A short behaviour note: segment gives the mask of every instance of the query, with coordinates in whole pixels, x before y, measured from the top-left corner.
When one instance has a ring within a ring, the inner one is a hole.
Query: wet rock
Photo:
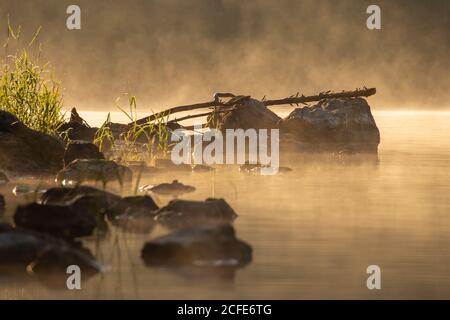
[[[215,171],[215,168],[205,165],[199,164],[197,164],[192,166],[192,171],[195,172],[210,172]]]
[[[215,124],[219,130],[234,129],[269,129],[278,128],[278,122],[282,119],[264,105],[261,101],[247,97],[236,97],[234,100],[236,101],[235,110],[226,113],[216,114],[212,117],[214,118],[209,117],[209,120]]]
[[[252,248],[246,243],[236,238],[235,232],[232,226],[225,225],[219,226],[210,226],[190,228],[184,229],[169,235],[160,237],[146,243],[142,251],[142,257],[145,263],[150,266],[175,266],[192,265],[208,267],[215,266],[219,267],[226,266],[242,266],[248,264],[252,258]]]
[[[70,141],[67,146],[65,151],[64,158],[64,165],[66,166],[76,159],[104,159],[104,155],[99,150],[97,146],[92,143],[84,141],[77,140],[75,141]]]
[[[37,174],[41,175],[54,173],[61,169],[63,165],[64,145],[63,141],[57,137],[52,136],[35,131],[27,127],[13,115],[5,111],[0,111],[0,169],[18,174]]]
[[[146,195],[147,196],[137,196],[125,197],[123,198],[108,210],[108,216],[111,220],[127,212],[130,214],[130,212],[139,212],[143,215],[145,213],[150,216],[154,216],[156,212],[159,208],[151,197]]]
[[[4,174],[1,170],[0,172],[0,185],[5,184],[9,182],[9,180],[5,173]]]
[[[237,215],[228,203],[222,199],[208,199],[204,201],[173,200],[166,206],[160,209],[156,218],[157,221],[168,228],[175,229],[208,224],[222,224],[231,223],[236,219]]]
[[[338,152],[342,151],[351,152],[361,152],[376,153],[380,139],[380,134],[374,119],[371,113],[370,107],[365,99],[361,98],[349,98],[345,99],[326,99],[311,107],[296,108],[287,118],[280,121],[281,139],[281,148],[286,149],[290,148],[305,151],[315,151]]]
[[[97,221],[96,217],[89,213],[78,210],[74,210],[71,206],[53,205],[45,205],[34,203],[17,207],[14,217],[14,221],[16,225],[22,228],[50,234],[54,236],[69,239],[92,235],[93,231],[97,226]]]
[[[21,267],[23,271],[27,270],[35,273],[59,271],[67,277],[66,270],[69,265],[78,265],[86,275],[100,271],[101,267],[95,260],[88,250],[47,235],[20,229],[13,229],[10,225],[8,229],[0,227],[0,267],[14,267],[17,271],[17,267]]]
[[[140,187],[140,191],[143,192],[151,191],[157,194],[166,195],[171,195],[178,196],[187,193],[193,192],[197,189],[195,187],[187,185],[185,185],[177,180],[175,180],[171,183],[163,183],[155,186],[151,185]]]
[[[154,218],[155,218],[156,211],[149,211],[148,209],[140,208],[135,208],[131,207],[126,209],[124,213],[115,217],[112,221],[113,225],[114,225],[124,230],[124,231],[139,234],[146,234],[151,232],[157,224]]]
[[[70,182],[97,181],[105,182],[118,181],[121,183],[130,182],[132,178],[132,173],[130,169],[124,166],[120,165],[113,161],[97,159],[78,159],[72,162],[58,173],[56,178],[57,182],[62,182],[66,184],[70,184]]]
[[[41,195],[41,204],[65,205],[70,204],[74,199],[85,196],[98,196],[105,197],[111,205],[112,207],[116,202],[121,201],[121,197],[112,193],[89,186],[80,185],[75,187],[59,187],[51,188]]]
[[[94,139],[95,135],[99,128],[93,128],[89,126],[85,120],[80,117],[75,107],[71,111],[71,117],[69,122],[65,123],[59,128],[59,132],[66,134],[68,139],[73,140],[78,140],[92,142]]]
[[[53,188],[48,190],[41,197],[41,204],[47,204],[71,206],[74,210],[94,216],[98,218],[107,217],[113,221],[119,216],[125,214],[128,209],[135,211],[145,212],[149,215],[153,215],[159,208],[150,196],[140,196],[122,197],[99,189],[87,186],[79,186],[72,188]]]
[[[6,205],[4,197],[1,193],[0,196],[0,214],[3,214],[5,210]]]

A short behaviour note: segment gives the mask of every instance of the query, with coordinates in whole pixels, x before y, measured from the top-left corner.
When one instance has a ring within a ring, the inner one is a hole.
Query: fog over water
[[[81,31],[68,31],[65,27],[67,6],[74,3],[64,0],[2,0],[0,6],[1,41],[6,38],[6,21],[8,13],[13,26],[21,25],[23,41],[30,39],[37,27],[41,26],[42,60],[51,62],[64,88],[66,107],[76,106],[84,110],[114,110],[114,101],[121,93],[128,92],[137,96],[139,105],[143,111],[156,110],[168,106],[209,100],[214,92],[225,91],[252,95],[257,98],[287,96],[297,92],[312,94],[325,90],[346,90],[364,86],[377,88],[379,93],[369,101],[374,109],[445,109],[450,107],[449,77],[450,67],[448,56],[450,45],[450,2],[445,0],[422,1],[416,0],[376,1],[382,12],[382,31],[371,31],[366,28],[366,9],[373,1],[349,0],[343,1],[283,0],[279,1],[197,0],[179,1],[171,0],[101,1],[80,0],[76,2],[81,8],[82,26]]]

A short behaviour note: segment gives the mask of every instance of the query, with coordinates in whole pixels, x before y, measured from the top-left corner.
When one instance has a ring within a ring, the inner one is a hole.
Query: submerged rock
[[[50,234],[54,236],[69,239],[91,235],[97,226],[97,218],[88,212],[84,212],[80,210],[74,210],[71,206],[53,205],[45,205],[34,203],[26,205],[17,207],[14,217],[14,221],[17,226],[39,232]]]
[[[194,192],[196,189],[195,187],[187,185],[185,185],[177,180],[175,180],[171,183],[163,183],[155,186],[151,185],[140,187],[140,191],[144,192],[149,191],[159,194],[164,195],[173,195],[177,196],[186,193]]]
[[[5,111],[0,111],[0,169],[19,174],[48,174],[55,173],[63,167],[64,144],[62,140],[57,137],[52,136],[35,131],[29,128],[19,121],[17,117]]]
[[[113,161],[97,159],[76,159],[59,172],[56,178],[57,182],[65,182],[100,181],[105,183],[111,181],[128,182],[132,180],[132,173],[130,169],[124,166],[120,165]]]
[[[67,277],[66,271],[68,266],[72,265],[76,265],[80,267],[84,274],[89,275],[89,274],[99,272],[101,268],[92,255],[87,249],[75,246],[75,244],[70,244],[62,240],[54,238],[48,235],[20,229],[15,229],[10,226],[4,225],[0,227],[0,267],[11,267],[15,270],[19,267],[35,273],[59,271]]]
[[[77,141],[70,141],[67,146],[65,151],[64,158],[64,165],[66,166],[76,159],[104,159],[104,155],[99,150],[97,146],[92,143],[85,141],[75,140]]]
[[[5,184],[9,182],[9,180],[5,173],[1,171],[0,172],[0,185]]]
[[[218,267],[228,266],[233,267],[246,265],[252,260],[252,248],[246,243],[236,238],[235,232],[232,226],[228,225],[221,225],[219,226],[210,226],[190,228],[184,229],[169,235],[160,237],[146,243],[142,251],[142,257],[145,263],[150,266],[176,266],[191,265],[207,267],[215,266]]]
[[[208,224],[222,224],[231,223],[236,219],[237,215],[225,200],[221,199],[208,199],[204,201],[173,200],[166,206],[160,209],[156,218],[157,221],[168,228],[175,229]]]
[[[293,149],[303,151],[317,151],[338,152],[342,151],[353,152],[361,152],[376,153],[380,139],[380,134],[374,119],[371,113],[370,107],[365,99],[361,98],[347,98],[345,99],[327,99],[323,100],[311,107],[296,108],[287,118],[280,121],[281,139],[281,143],[282,149]]]

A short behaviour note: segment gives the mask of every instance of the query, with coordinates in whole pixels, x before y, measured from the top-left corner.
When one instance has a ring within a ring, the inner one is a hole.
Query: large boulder
[[[66,166],[76,159],[105,159],[103,153],[99,151],[98,147],[92,143],[85,141],[75,140],[69,142],[66,148],[64,156],[64,165]]]
[[[238,239],[232,226],[228,225],[221,225],[217,226],[208,226],[189,228],[184,229],[168,235],[157,238],[146,243],[142,251],[142,257],[147,266],[185,266],[189,265],[209,267],[214,266],[219,267],[228,266],[233,267],[246,265],[252,260],[252,249],[250,245]]]
[[[232,223],[237,217],[237,215],[230,205],[223,199],[211,199],[211,198],[204,201],[173,200],[166,206],[160,209],[156,218],[157,221],[168,228],[175,229],[211,224],[223,224]]]
[[[0,169],[8,172],[12,172],[16,174],[49,174],[54,173],[61,169],[63,165],[64,147],[63,141],[57,137],[35,131],[27,127],[15,116],[8,112],[0,110]]]
[[[218,114],[214,114],[208,118],[217,128],[223,131],[227,129],[272,129],[278,127],[278,123],[281,119],[281,118],[265,106],[263,102],[249,97],[236,97],[236,102],[232,111]]]
[[[323,100],[311,107],[296,108],[288,117],[280,121],[281,139],[281,147],[296,149],[302,151],[351,152],[376,153],[380,139],[380,134],[374,119],[372,115],[370,107],[365,99],[361,98],[345,98],[343,99],[327,99]]]
[[[110,160],[96,159],[77,159],[70,163],[63,169],[59,171],[56,178],[57,182],[74,182],[76,183],[86,181],[99,181],[103,182],[118,181],[121,183],[132,181],[132,171],[127,167]]]
[[[97,226],[97,217],[90,212],[76,210],[70,206],[56,205],[45,205],[34,203],[17,207],[14,217],[15,224],[21,228],[28,229],[43,233],[47,233],[57,237],[68,239],[73,239],[79,237],[88,236],[92,235],[93,231]]]

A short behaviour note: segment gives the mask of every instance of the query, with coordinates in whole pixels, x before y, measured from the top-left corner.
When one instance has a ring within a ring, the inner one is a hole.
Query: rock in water
[[[104,155],[99,150],[97,146],[92,143],[84,141],[77,140],[75,141],[70,141],[66,148],[64,156],[64,165],[66,166],[76,159],[105,159]]]
[[[140,196],[122,197],[102,190],[87,186],[80,186],[72,188],[53,188],[46,191],[41,197],[41,204],[47,204],[69,206],[73,209],[82,213],[88,213],[97,217],[102,217],[106,216],[113,221],[118,217],[125,214],[128,209],[128,213],[132,212],[139,211],[142,216],[145,212],[149,216],[154,216],[159,208],[150,196]]]
[[[32,130],[19,121],[17,117],[5,111],[0,111],[0,169],[19,174],[48,174],[55,173],[63,167],[64,145],[62,140],[56,137],[45,134]]]
[[[248,264],[252,258],[252,248],[246,243],[236,238],[234,228],[229,225],[221,225],[219,226],[211,226],[190,228],[184,229],[169,235],[157,238],[146,243],[142,251],[142,257],[145,263],[150,266],[183,266],[187,265],[204,266],[215,266],[219,267],[228,266],[242,266]]]
[[[35,203],[32,203],[27,205],[17,207],[14,217],[14,221],[17,226],[27,229],[33,230],[38,232],[47,233],[57,237],[68,239],[92,235],[93,231],[97,226],[97,218],[88,212],[83,212],[79,210],[74,210],[71,206],[49,205],[43,205]]]
[[[42,204],[65,205],[71,203],[74,199],[86,196],[100,196],[106,198],[111,204],[112,207],[115,203],[121,201],[121,197],[112,193],[89,186],[80,185],[72,188],[70,187],[57,187],[48,189],[45,193],[43,193],[40,200]]]
[[[225,200],[221,199],[208,199],[205,201],[198,201],[176,200],[172,201],[166,206],[160,209],[156,218],[157,221],[167,227],[172,229],[176,229],[207,224],[224,224],[233,222],[236,218],[238,216]]]
[[[0,228],[0,266],[17,268],[17,266],[21,267],[23,271],[28,267],[34,272],[49,272],[60,271],[61,274],[67,276],[66,272],[68,265],[78,265],[87,274],[98,272],[102,269],[92,255],[87,249],[75,246],[64,241],[47,235],[25,230],[5,226]]]
[[[107,212],[108,217],[113,220],[118,217],[128,212],[128,216],[129,215],[134,212],[139,212],[139,215],[142,216],[146,214],[152,217],[156,215],[156,212],[159,208],[154,201],[150,196],[131,196],[122,198],[121,201],[116,203],[115,206],[109,208]]]
[[[271,129],[278,128],[278,122],[282,119],[264,105],[261,101],[247,97],[242,98],[244,99],[236,99],[237,102],[234,110],[222,114],[214,115],[214,118],[210,118],[217,126],[219,130],[232,129]]]
[[[195,187],[187,185],[185,185],[177,180],[175,180],[171,183],[163,183],[155,186],[151,185],[144,186],[140,187],[140,191],[143,192],[149,191],[153,192],[157,194],[166,195],[172,195],[177,196],[181,195],[185,193],[190,193],[195,191],[196,189]]]
[[[132,180],[132,173],[130,169],[124,166],[120,165],[113,161],[97,159],[76,159],[59,172],[56,179],[59,182],[67,182],[71,181],[75,182],[92,181],[101,181],[106,183],[111,181],[128,182]]]
[[[380,134],[371,112],[370,107],[364,98],[346,98],[344,99],[326,99],[311,107],[297,108],[286,118],[280,122],[280,126],[282,138],[282,147],[297,149],[304,151],[315,151],[338,152],[344,151],[351,152],[376,153],[380,139]]]

